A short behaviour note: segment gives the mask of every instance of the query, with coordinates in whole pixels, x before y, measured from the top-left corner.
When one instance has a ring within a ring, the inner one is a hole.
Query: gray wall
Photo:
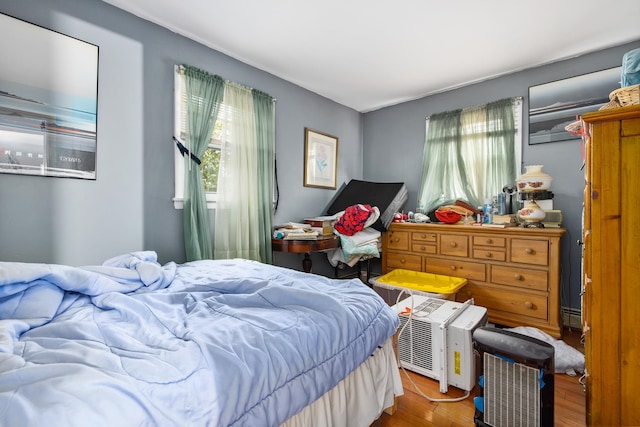
[[[98,0],[0,0],[0,12],[5,13],[95,44],[100,48],[99,81],[97,181],[0,174],[0,260],[62,263],[76,265],[98,263],[108,257],[135,250],[156,250],[160,261],[184,261],[182,211],[173,208],[173,148],[171,144],[173,113],[173,64],[188,63],[231,80],[262,90],[277,98],[276,117],[276,142],[280,199],[273,223],[297,221],[306,216],[320,214],[334,195],[335,191],[303,187],[303,169],[304,127],[310,127],[339,137],[338,183],[361,178],[376,181],[404,181],[409,190],[408,210],[414,207],[419,184],[425,117],[440,112],[509,97],[524,96],[527,111],[527,87],[619,65],[623,53],[640,45],[634,43],[515,74],[361,115],[354,111],[115,8]],[[563,211],[568,234],[563,240],[563,306],[579,307],[580,271],[580,252],[575,243],[580,237],[582,187],[583,183],[579,142],[575,141],[530,146],[524,141],[523,164],[545,164],[544,170],[554,177],[555,206]],[[275,253],[275,263],[300,269],[301,255]],[[314,272],[329,272],[324,254],[314,254]]]
[[[363,123],[365,147],[364,158],[364,179],[376,181],[404,181],[408,187],[409,199],[405,206],[407,210],[415,210],[421,172],[422,153],[425,136],[425,118],[433,114],[511,97],[524,96],[524,122],[523,165],[538,164],[544,165],[543,171],[553,176],[551,189],[554,193],[554,208],[562,210],[567,233],[562,242],[562,306],[580,308],[581,252],[576,243],[581,237],[581,219],[584,178],[579,140],[533,145],[528,145],[528,87],[621,65],[622,56],[626,52],[640,46],[640,41],[622,46],[494,79],[459,89],[390,107],[365,114]]]
[[[234,81],[265,91],[276,98],[276,144],[280,198],[274,222],[298,221],[307,216],[321,214],[335,191],[303,187],[304,127],[310,127],[339,137],[338,182],[362,177],[362,138],[361,117],[359,113],[120,10],[98,0],[0,0],[0,12],[40,25],[99,46],[97,179],[93,181],[0,174],[0,260],[57,263],[80,265],[98,263],[109,257],[136,250],[156,250],[162,263],[171,260],[183,262],[185,258],[182,227],[182,211],[173,208],[174,171],[172,138],[173,130],[173,64],[187,63]],[[302,256],[293,254],[276,254],[276,263],[300,269]],[[327,258],[318,255],[316,265],[320,268]]]

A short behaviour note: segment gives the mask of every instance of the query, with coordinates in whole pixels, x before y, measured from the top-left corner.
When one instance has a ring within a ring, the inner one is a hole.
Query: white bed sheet
[[[394,396],[400,396],[404,393],[393,344],[393,337],[391,337],[355,370],[328,392],[281,425],[281,427],[368,427],[379,417],[385,409],[394,405]]]

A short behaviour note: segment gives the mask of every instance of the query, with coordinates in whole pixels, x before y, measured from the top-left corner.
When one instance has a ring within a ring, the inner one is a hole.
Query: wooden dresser
[[[587,426],[640,426],[640,407],[637,396],[640,377],[640,200],[638,192],[640,181],[640,105],[586,114],[581,118],[591,127],[585,150],[586,156],[584,201],[585,205],[583,240],[584,244],[583,263],[583,326],[585,338],[586,389],[587,395]]]
[[[393,223],[383,237],[382,270],[385,273],[398,268],[466,278],[469,282],[457,294],[456,300],[463,301],[473,297],[476,304],[488,308],[489,322],[509,326],[530,326],[538,328],[557,338],[561,337],[562,327],[560,317],[560,239],[566,230],[558,228],[541,229],[513,227],[501,228],[435,224]]]

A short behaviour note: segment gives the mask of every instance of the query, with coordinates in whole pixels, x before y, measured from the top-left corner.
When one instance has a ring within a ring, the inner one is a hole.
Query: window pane
[[[211,147],[208,147],[201,160],[202,162],[201,167],[205,193],[206,192],[217,192],[217,186],[219,166],[220,156],[220,149]]]

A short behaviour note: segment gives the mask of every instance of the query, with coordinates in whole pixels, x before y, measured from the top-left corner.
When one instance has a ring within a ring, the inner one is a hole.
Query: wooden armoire
[[[585,343],[587,426],[640,426],[640,317],[640,105],[586,113],[582,118],[588,135],[585,139],[585,170],[583,252],[583,324]]]

